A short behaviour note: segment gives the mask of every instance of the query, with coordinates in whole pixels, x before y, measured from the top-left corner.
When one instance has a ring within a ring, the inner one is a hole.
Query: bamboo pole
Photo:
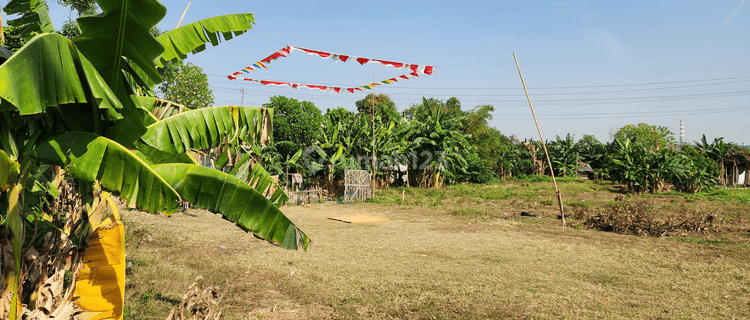
[[[180,19],[176,27],[174,28],[178,28],[180,26],[183,19],[191,4],[191,2],[189,2]]]
[[[556,182],[556,180],[544,138],[543,137],[529,96],[517,59],[515,52],[513,52],[514,58],[525,93],[536,125],[542,144],[550,170],[552,178],[558,201],[561,216],[562,220],[562,226],[565,227],[566,223],[563,207],[561,193]]]
[[[3,25],[2,10],[0,10],[0,45],[4,45],[4,36]]]
[[[374,89],[375,87],[373,84],[372,88],[372,94],[371,92],[372,98],[372,137],[372,171],[371,186],[372,196],[374,197],[375,184],[376,176],[376,163],[375,140],[375,98]],[[373,76],[373,83],[374,85],[374,74]]]

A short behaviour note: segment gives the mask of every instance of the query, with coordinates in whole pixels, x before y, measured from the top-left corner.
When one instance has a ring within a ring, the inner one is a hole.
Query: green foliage
[[[199,207],[220,213],[227,219],[235,223],[245,230],[250,231],[268,241],[285,248],[293,249],[302,248],[306,250],[309,244],[309,238],[302,232],[275,206],[262,194],[233,176],[224,174],[219,171],[192,164],[162,164],[152,168],[179,193],[182,198]]]
[[[514,156],[513,147],[509,138],[502,134],[499,130],[488,126],[488,120],[492,119],[492,113],[495,108],[491,105],[480,105],[468,112],[462,123],[462,132],[467,135],[467,141],[472,145],[477,147],[478,157],[482,160],[484,165],[488,171],[500,176],[512,176],[512,169],[515,165],[517,160]]]
[[[181,61],[176,63],[170,63],[164,68],[160,68],[160,73],[163,79],[163,81],[158,88],[164,99],[179,103],[190,109],[205,108],[213,105],[214,101],[214,96],[209,86],[207,77],[202,68],[191,63],[183,64]]]
[[[92,15],[97,12],[97,6],[95,0],[56,0],[62,5],[68,7],[72,10],[76,11],[78,16]]]
[[[283,157],[294,154],[299,149],[303,149],[314,144],[324,118],[320,111],[312,102],[304,101],[301,102],[295,99],[282,96],[273,96],[268,103],[262,105],[266,108],[273,108],[274,112],[273,134],[275,141],[289,141],[293,143],[292,147],[279,146],[278,150]]]
[[[664,188],[666,182],[675,184],[677,188],[696,193],[700,188],[709,184],[711,180],[707,175],[712,169],[702,156],[691,151],[686,154],[669,149],[649,150],[644,145],[632,143],[628,140],[618,140],[613,141],[612,154],[608,157],[609,163],[607,169],[612,179],[627,184],[631,192],[639,193],[646,191],[657,192]]]
[[[708,143],[704,134],[700,142],[695,142],[697,149],[701,151],[709,158],[715,162],[719,167],[719,172],[716,177],[717,182],[722,185],[727,185],[736,181],[729,181],[729,172],[732,172],[739,167],[745,167],[750,166],[750,153],[747,148],[743,148],[731,143],[725,143],[722,137],[714,138],[713,142]]]
[[[474,183],[487,183],[495,178],[495,174],[486,165],[484,160],[476,153],[470,153],[465,157],[467,165],[465,174],[460,172],[456,174],[456,181],[462,181]]]
[[[137,151],[132,147],[146,147],[146,143],[132,144],[149,130],[146,125],[157,121],[148,111],[140,107],[131,84],[144,83],[143,79],[159,79],[154,60],[163,54],[163,48],[149,31],[163,16],[165,9],[158,1],[143,0],[107,1],[101,0],[102,14],[80,18],[79,22],[83,33],[72,41],[58,34],[46,33],[33,37],[16,53],[0,66],[0,97],[3,106],[0,142],[4,155],[10,155],[23,168],[14,179],[3,178],[5,184],[0,191],[6,191],[10,186],[17,195],[23,190],[26,179],[38,180],[30,188],[30,192],[45,191],[44,180],[37,178],[34,161],[62,166],[75,178],[85,185],[99,180],[104,190],[113,192],[135,203],[137,207],[151,212],[170,211],[176,208],[179,196],[150,166],[151,161],[141,159],[175,150],[157,145]],[[235,107],[234,113],[214,114],[210,121],[204,118],[202,124],[189,121],[191,133],[197,133],[194,128],[207,125],[212,128],[224,117],[230,119],[229,129],[242,131],[242,135],[251,137],[247,142],[254,142],[262,122],[256,121],[244,126],[232,123],[231,119],[244,119]],[[10,13],[31,12],[25,21],[40,26],[48,19],[35,1],[13,1],[3,9]],[[223,28],[243,32],[242,27],[228,22]],[[196,30],[181,29],[171,34],[187,36]],[[171,137],[188,134],[177,126]],[[190,51],[196,48],[178,42],[180,50]],[[196,136],[185,135],[175,140],[180,142]],[[211,136],[220,138],[215,129]],[[187,153],[182,153],[183,158],[191,159]],[[15,209],[17,202],[8,202]],[[260,176],[256,170],[253,180]],[[216,171],[219,176],[227,175]]]
[[[151,212],[173,212],[177,207],[178,194],[148,165],[127,149],[109,139],[89,133],[75,132],[69,132],[57,136],[37,146],[30,154],[35,160],[68,168],[70,173],[81,181],[90,183],[100,181],[103,189],[111,191],[122,196],[124,200],[134,203],[138,209]]]
[[[46,1],[42,0],[10,0],[2,10],[8,15],[21,15],[17,18],[8,20],[7,25],[18,28],[20,33],[20,37],[24,42],[28,41],[34,36],[39,34],[53,32],[54,30],[48,11]]]
[[[585,135],[575,144],[575,149],[578,153],[581,161],[588,164],[596,171],[606,168],[605,167],[607,152],[606,146],[591,135]]]
[[[649,125],[645,123],[640,123],[636,125],[631,124],[622,127],[615,133],[614,138],[620,140],[626,139],[632,142],[651,150],[656,150],[675,145],[676,141],[673,136],[673,133],[666,127],[654,125]]]
[[[564,140],[556,135],[556,140],[548,143],[548,152],[556,175],[565,177],[568,176],[575,176],[580,160],[580,156],[575,147],[574,138],[569,133]]]
[[[383,124],[388,124],[391,122],[399,122],[400,116],[396,109],[395,104],[387,94],[376,94],[374,97],[375,112],[376,122]],[[366,97],[355,102],[359,114],[366,115],[372,125],[373,105],[373,98],[372,94],[368,94]]]
[[[427,185],[440,185],[441,177],[437,172],[443,172],[445,182],[452,183],[458,182],[460,177],[470,173],[467,171],[468,165],[466,159],[469,155],[476,152],[476,147],[472,146],[466,139],[466,135],[459,131],[464,117],[447,118],[444,111],[449,109],[439,100],[423,98],[422,103],[411,107],[413,116],[409,121],[400,126],[394,136],[400,137],[400,151],[404,153],[412,153],[420,156],[419,161],[426,165],[414,171],[421,181],[427,178],[432,182]],[[427,166],[434,168],[435,172],[422,171]],[[425,176],[429,174],[435,175],[432,177]]]
[[[26,43],[21,36],[22,32],[22,29],[18,27],[8,26],[3,26],[3,33],[4,41],[1,45],[6,48],[12,52],[18,51]]]
[[[231,14],[208,18],[192,23],[180,27],[163,33],[156,38],[162,45],[164,49],[160,56],[158,65],[162,66],[168,61],[176,62],[186,58],[188,53],[195,54],[205,50],[207,42],[217,47],[221,40],[228,41],[234,37],[242,34],[253,27],[254,21],[253,13],[241,13],[239,14]]]
[[[61,29],[57,32],[70,39],[73,39],[79,36],[80,36],[81,32],[79,28],[77,23],[73,20],[67,20],[63,25]]]
[[[613,142],[614,149],[610,159],[611,161],[607,168],[613,180],[622,182],[627,184],[631,192],[643,192],[648,186],[647,174],[649,165],[648,160],[648,151],[643,145],[633,143],[627,139],[623,140],[617,139]]]
[[[150,32],[167,10],[156,0],[98,0],[102,13],[77,19],[82,33],[72,41],[59,34],[53,33],[44,2],[35,0],[12,0],[4,9],[7,14],[23,14],[22,18],[11,21],[15,26],[22,29],[20,37],[27,42],[12,57],[2,50],[3,60],[0,69],[0,122],[0,168],[4,169],[0,177],[1,206],[0,227],[14,248],[13,271],[1,289],[19,293],[18,286],[40,287],[40,283],[25,283],[19,278],[22,262],[21,253],[24,242],[40,245],[33,237],[42,237],[53,230],[62,230],[65,222],[43,216],[46,197],[56,194],[42,174],[48,164],[59,166],[77,181],[84,203],[92,205],[93,184],[100,182],[102,190],[117,194],[140,209],[154,213],[175,211],[182,199],[222,214],[242,227],[285,248],[307,248],[310,240],[280,212],[276,205],[284,201],[278,192],[270,196],[268,175],[260,166],[254,167],[244,182],[229,174],[187,163],[151,165],[153,157],[188,162],[194,162],[187,152],[195,145],[214,147],[233,134],[249,144],[257,144],[264,124],[272,119],[272,114],[263,110],[263,121],[253,119],[260,111],[228,106],[229,112],[218,110],[206,118],[187,113],[171,117],[184,121],[168,129],[160,129],[156,118],[139,104],[143,101],[134,93],[152,90],[152,84],[162,80],[156,70],[156,61],[164,56],[164,48]],[[198,34],[199,29],[180,29],[169,32],[171,55],[183,55],[218,39],[215,34]],[[210,23],[219,23],[224,36],[241,33],[250,28],[247,22],[252,15],[210,18]],[[93,223],[84,218],[65,230],[82,250]],[[134,143],[147,133],[157,131],[173,143],[169,146],[157,143],[148,145],[146,140]],[[11,299],[11,319],[16,319],[21,303],[29,305],[27,293],[22,302],[17,294]],[[64,1],[84,12],[87,1]],[[35,199],[24,201],[24,194],[32,195]],[[28,215],[22,206],[32,206]],[[237,22],[239,17],[245,17],[245,23]],[[136,85],[147,90],[136,90]]]

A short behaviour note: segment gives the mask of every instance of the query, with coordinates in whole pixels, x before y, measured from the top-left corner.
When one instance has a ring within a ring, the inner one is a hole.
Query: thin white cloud
[[[620,41],[617,38],[613,33],[599,29],[595,29],[590,32],[587,36],[589,40],[597,47],[602,51],[610,55],[617,56],[621,58],[628,57],[632,55],[632,51]]]
[[[744,4],[745,0],[742,0],[738,7],[734,10],[730,16],[726,19],[724,24],[730,23],[729,22],[738,11],[741,7]]]

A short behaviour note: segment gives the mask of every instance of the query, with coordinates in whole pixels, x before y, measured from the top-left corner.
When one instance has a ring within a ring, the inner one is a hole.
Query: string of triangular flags
[[[347,91],[351,93],[358,91],[368,90],[376,86],[387,84],[418,77],[422,74],[431,75],[434,71],[434,66],[422,66],[415,64],[409,64],[398,62],[352,56],[314,50],[291,46],[287,46],[261,60],[239,71],[227,76],[230,80],[243,80],[264,85],[285,86],[289,86],[296,89],[301,88],[305,88],[336,92]],[[411,72],[396,77],[373,83],[357,87],[344,88],[340,87],[305,84],[277,81],[254,79],[241,76],[255,70],[262,68],[268,69],[267,65],[272,61],[288,56],[297,50],[326,59],[345,62],[352,60],[356,61],[361,65],[369,63],[375,63],[399,69],[406,69]]]

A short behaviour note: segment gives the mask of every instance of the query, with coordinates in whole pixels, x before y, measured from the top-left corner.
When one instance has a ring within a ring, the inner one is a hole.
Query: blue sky
[[[516,52],[545,140],[572,133],[577,140],[585,134],[592,134],[602,141],[610,140],[609,132],[627,124],[645,123],[669,127],[679,141],[680,119],[685,121],[685,141],[699,140],[702,133],[710,139],[724,136],[726,141],[750,145],[750,4],[744,0],[591,2],[509,1],[220,1],[194,0],[185,16],[183,24],[222,14],[253,12],[257,25],[248,33],[187,59],[205,69],[218,105],[263,105],[275,94],[313,102],[321,111],[339,106],[355,111],[355,103],[368,93],[340,93],[266,86],[228,80],[226,76],[263,58],[287,45],[356,56],[435,66],[434,75],[377,87],[375,92],[390,95],[400,111],[420,101],[422,96],[446,100],[453,96],[459,98],[465,111],[486,103],[496,107],[491,125],[507,135],[539,139],[511,53]],[[287,58],[274,61],[267,70],[254,71],[250,76],[260,79],[351,87],[404,74],[398,70],[377,65],[334,62],[298,52]],[[189,1],[161,1],[169,10],[159,27],[163,30],[173,29]],[[50,3],[56,29],[61,26],[65,15],[56,3]]]

